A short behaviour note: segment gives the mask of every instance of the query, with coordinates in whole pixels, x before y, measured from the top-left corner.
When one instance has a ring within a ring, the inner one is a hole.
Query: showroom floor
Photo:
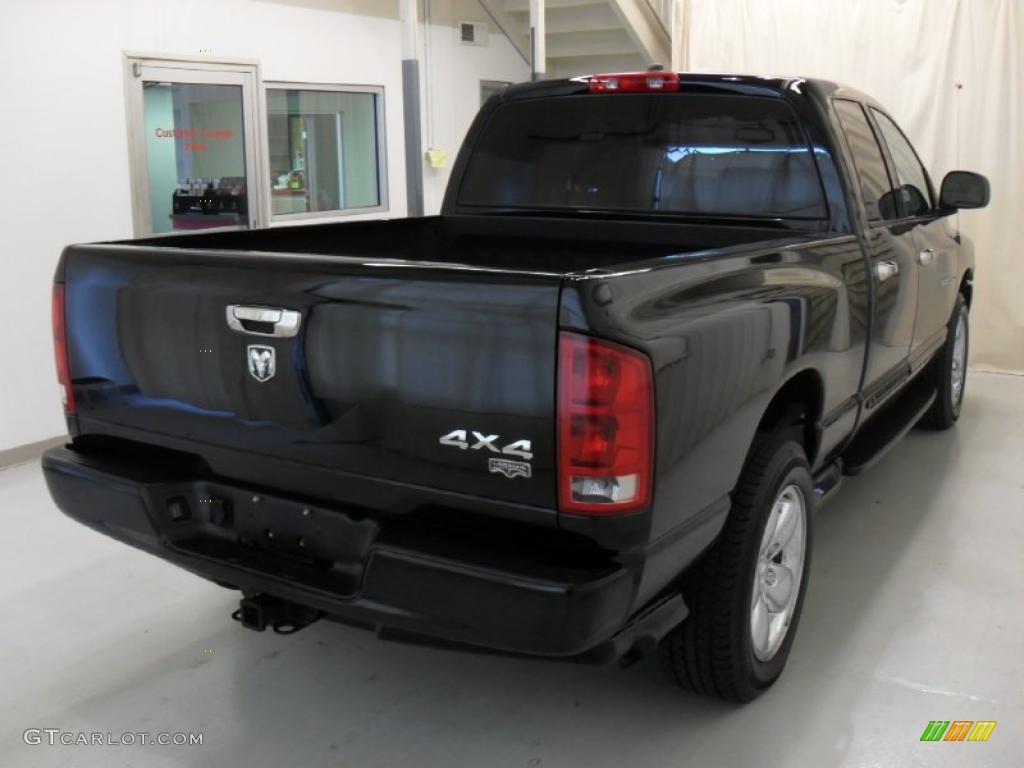
[[[291,638],[245,631],[228,618],[237,601],[233,594],[72,523],[57,512],[46,493],[37,462],[0,470],[0,507],[8,542],[0,559],[0,753],[4,766],[96,765],[399,766],[761,766],[1019,766],[1024,740],[1024,378],[974,373],[970,379],[964,419],[948,433],[913,432],[880,466],[848,483],[817,519],[816,546],[806,607],[787,673],[772,691],[747,707],[730,706],[674,689],[662,680],[657,664],[649,660],[626,671],[464,654],[381,642],[366,632],[322,622]],[[26,746],[22,735],[27,728],[58,728],[65,732],[203,732],[203,746]],[[988,743],[923,743],[918,740],[929,721],[935,720],[998,720]]]

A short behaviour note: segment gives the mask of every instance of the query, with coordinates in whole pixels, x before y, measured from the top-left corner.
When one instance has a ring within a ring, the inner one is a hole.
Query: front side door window
[[[859,103],[853,101],[837,99],[834,104],[845,134],[857,173],[868,221],[875,222],[897,218],[898,214],[891,194],[893,185],[888,173],[883,155],[873,132]]]
[[[927,174],[910,143],[892,120],[885,114],[873,109],[871,110],[892,159],[896,176],[896,191],[901,214],[906,217],[915,217],[928,214],[932,208],[931,190]]]

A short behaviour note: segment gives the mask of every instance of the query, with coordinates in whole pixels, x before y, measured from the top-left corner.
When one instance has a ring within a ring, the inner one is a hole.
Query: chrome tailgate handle
[[[272,307],[237,305],[226,305],[226,318],[228,326],[236,332],[261,336],[284,338],[290,338],[297,335],[301,322],[301,315],[298,311]]]

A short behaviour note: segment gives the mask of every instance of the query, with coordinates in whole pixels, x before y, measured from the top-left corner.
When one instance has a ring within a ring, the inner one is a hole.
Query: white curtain
[[[986,209],[958,214],[960,231],[975,244],[977,261],[972,311],[971,363],[974,368],[1024,373],[1024,102],[1024,0],[684,0],[687,69],[696,72],[732,72],[819,77],[848,84],[874,96],[889,109],[917,147],[937,186],[947,171],[960,168],[985,173],[992,185],[992,204]]]

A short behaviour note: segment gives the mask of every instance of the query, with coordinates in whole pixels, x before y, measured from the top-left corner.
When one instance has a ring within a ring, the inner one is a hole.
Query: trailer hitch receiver
[[[232,613],[232,619],[240,622],[244,627],[257,631],[262,631],[269,627],[277,634],[293,634],[321,618],[323,612],[266,594],[254,594],[243,598],[238,609]]]

